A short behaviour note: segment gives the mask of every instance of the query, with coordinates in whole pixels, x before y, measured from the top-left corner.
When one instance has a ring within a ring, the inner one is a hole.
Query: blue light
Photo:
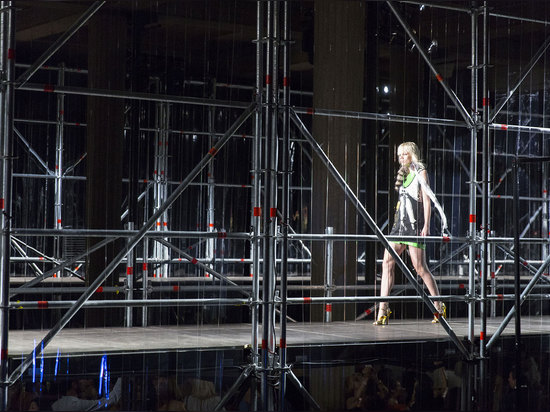
[[[32,382],[35,383],[36,381],[36,341],[34,338],[34,345],[32,361],[33,366],[32,375]]]
[[[101,361],[99,377],[99,388],[98,392],[101,396],[103,392],[106,399],[109,399],[109,386],[110,376],[108,368],[107,359],[107,355],[103,355]]]
[[[44,382],[43,381],[44,373],[44,354],[43,349],[44,349],[43,345],[44,345],[42,340],[41,348],[41,352],[40,371],[40,383]]]
[[[59,361],[60,351],[58,347],[57,352],[54,371],[54,376],[57,377],[59,364]]]

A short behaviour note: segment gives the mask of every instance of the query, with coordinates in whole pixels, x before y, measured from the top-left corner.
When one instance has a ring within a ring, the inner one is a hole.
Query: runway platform
[[[63,329],[43,351],[46,356],[61,354],[81,355],[110,353],[115,354],[166,351],[224,349],[241,349],[251,344],[251,324],[227,324],[213,325],[194,325],[137,327],[128,328],[120,327],[109,328]],[[441,325],[431,323],[429,319],[401,320],[392,320],[388,326],[372,326],[372,319],[358,321],[321,323],[287,323],[287,346],[295,348],[313,346],[357,344],[364,345],[386,343],[402,343],[422,341],[450,341],[447,333]],[[49,330],[18,330],[9,332],[9,355],[18,358],[31,352],[36,344],[42,340]],[[522,335],[539,335],[550,334],[550,316],[521,317]],[[449,319],[450,325],[460,339],[466,339],[468,332],[468,324],[465,318]],[[490,337],[502,323],[502,318],[488,318],[487,335]],[[505,329],[503,336],[514,334],[515,329],[513,319]],[[474,329],[479,333],[480,327],[478,318]],[[280,330],[276,329],[277,344],[280,336]]]
[[[53,391],[61,392],[65,382],[82,377],[101,379],[104,365],[108,364],[110,376],[123,378],[128,390],[124,400],[125,410],[146,410],[147,400],[142,392],[132,389],[149,384],[155,376],[165,375],[177,378],[180,383],[187,378],[199,378],[214,383],[218,394],[225,394],[241,376],[246,366],[250,364],[251,324],[213,324],[168,326],[95,328],[68,328],[61,331],[44,350],[44,354],[36,354],[31,366],[20,379],[26,382],[50,382]],[[465,359],[441,325],[431,323],[431,319],[393,320],[387,327],[374,326],[370,317],[360,321],[320,323],[288,323],[287,328],[287,364],[317,403],[325,410],[343,410],[345,403],[345,381],[359,366],[369,364],[382,365],[397,376],[411,370],[422,376],[429,376],[437,362],[443,361],[451,371]],[[522,339],[544,372],[543,381],[548,382],[547,366],[550,362],[550,316],[522,317]],[[14,371],[48,332],[48,330],[14,330],[9,333],[9,370]],[[492,377],[514,360],[514,323],[512,320],[490,355]],[[297,389],[300,385],[293,384],[288,387],[294,410],[312,410],[309,398]],[[468,323],[466,318],[450,318],[449,323],[457,336],[467,347]],[[502,323],[502,318],[490,318],[488,322],[488,336],[492,335]],[[245,394],[241,391],[232,395],[229,410],[236,408],[234,402]],[[476,319],[476,332],[479,337],[480,319]],[[276,329],[275,341],[279,344],[280,330]]]

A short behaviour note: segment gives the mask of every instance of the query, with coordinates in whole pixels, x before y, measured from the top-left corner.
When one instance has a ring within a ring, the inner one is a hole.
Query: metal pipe
[[[250,254],[252,261],[251,273],[253,281],[252,286],[252,297],[254,301],[258,302],[260,298],[260,269],[261,218],[260,214],[261,208],[261,163],[263,124],[263,112],[264,90],[263,86],[264,70],[263,54],[264,50],[264,45],[263,40],[264,34],[264,14],[265,2],[257,2],[256,11],[257,15],[256,30],[256,46],[255,101],[256,107],[254,127],[254,137],[252,149],[252,166],[253,188],[251,192],[251,219],[252,233]],[[251,363],[258,366],[260,360],[258,331],[259,325],[259,308],[256,304],[251,307]],[[257,401],[257,397],[253,396],[255,404]]]
[[[328,299],[332,297],[333,283],[333,240],[327,240],[325,250],[326,250],[325,267],[325,295]],[[332,322],[332,306],[326,305],[325,310],[325,322]],[[324,231],[328,234],[333,234],[333,227],[327,227]]]
[[[50,46],[29,68],[17,78],[16,82],[19,88],[27,82],[34,73],[68,41],[81,27],[85,25],[88,21],[107,1],[96,1],[85,11],[83,15],[79,17],[75,23],[62,35],[53,43]]]
[[[207,306],[216,306],[220,305],[227,306],[239,306],[248,305],[252,302],[248,299],[236,298],[199,298],[195,299],[156,299],[112,300],[88,300],[80,307],[109,308],[155,307],[190,306],[202,305]],[[12,302],[8,305],[10,309],[50,309],[71,308],[79,301],[61,301],[55,300],[53,301],[38,301]],[[11,377],[16,377],[13,373]]]
[[[18,129],[14,127],[14,132],[15,134],[27,149],[34,157],[38,163],[42,166],[42,168],[46,171],[47,175],[46,177],[55,177],[55,173],[49,169],[48,165],[47,164],[40,156],[30,145],[30,144],[21,133]],[[57,124],[57,122],[54,123]]]
[[[126,270],[125,285],[124,289],[125,293],[125,300],[130,301],[134,299],[134,274],[135,264],[134,260],[135,256],[132,250],[127,257]],[[133,311],[131,307],[126,307],[125,314],[125,327],[133,327]],[[127,230],[133,230],[134,226],[133,222],[127,222]]]
[[[20,292],[26,289],[29,289],[43,280],[49,277],[58,272],[67,266],[72,265],[95,251],[112,242],[117,239],[115,238],[111,239],[105,239],[95,244],[87,250],[73,258],[63,262],[61,262],[51,269],[45,272],[40,276],[34,278],[28,282],[21,286],[15,289],[10,295],[11,299],[15,296]]]
[[[512,125],[506,124],[492,123],[488,126],[491,130],[510,131],[524,132],[537,133],[541,133],[546,134],[550,133],[550,128],[546,127],[525,126],[519,125]]]
[[[472,127],[470,131],[470,160],[469,203],[469,228],[468,232],[469,242],[469,274],[468,293],[471,297],[476,294],[475,285],[475,276],[476,270],[475,266],[477,253],[477,200],[476,196],[477,178],[477,149],[478,139],[477,135],[478,131],[476,127]],[[477,71],[478,67],[478,38],[477,11],[473,10],[471,17],[471,82],[470,86],[473,125],[478,123],[478,75]],[[470,301],[468,305],[468,338],[470,342],[474,342],[475,324],[475,301]],[[469,382],[469,390],[472,390],[472,386],[473,382]]]
[[[207,213],[207,220],[206,224],[208,232],[215,232],[215,210],[214,206],[215,202],[215,189],[214,164],[210,163],[208,166],[207,179],[207,200],[208,204]],[[215,108],[210,107],[208,111],[208,120],[209,144],[211,148],[214,145],[215,141]],[[206,244],[206,256],[208,260],[214,262],[215,256],[215,238],[208,238]],[[210,86],[209,98],[215,99],[216,95],[216,80],[212,79]],[[209,268],[214,268],[212,263]]]
[[[64,126],[65,98],[64,94],[57,94],[57,111],[56,134],[56,153],[55,176],[55,184],[54,195],[55,199],[54,210],[54,228],[58,230],[62,229],[62,208],[63,200],[62,196],[63,182],[62,178],[64,165],[63,162],[64,138]],[[55,245],[55,255],[58,259],[62,257],[61,242],[61,237],[54,237]],[[61,69],[58,72],[58,84],[63,85],[65,84],[65,73],[62,65]]]
[[[9,296],[10,256],[12,204],[13,140],[15,58],[16,41],[15,36],[15,10],[12,1],[1,1],[0,6],[5,11],[0,14],[0,70],[3,84],[0,90],[0,149],[1,153],[0,160],[0,192],[1,197],[0,208],[0,225],[1,229],[0,238],[0,370],[0,410],[7,411],[8,401],[9,368],[8,359],[9,309]]]
[[[215,100],[200,98],[180,96],[155,94],[139,92],[122,91],[102,89],[92,89],[84,87],[70,86],[58,86],[29,83],[17,88],[20,90],[53,93],[63,93],[69,95],[89,96],[115,98],[133,100],[139,100],[163,103],[184,104],[203,106],[211,106],[246,109],[250,103],[235,101]]]
[[[247,108],[248,102],[216,100],[179,96],[98,89],[92,89],[80,87],[56,86],[30,83],[20,87],[21,90],[87,96],[92,96],[140,100],[204,106],[211,106],[237,108]],[[454,120],[422,117],[385,114],[315,108],[295,107],[296,113],[312,115],[321,115],[347,118],[408,123],[435,125],[454,127],[472,127],[467,123]],[[502,130],[531,132],[550,133],[550,128],[493,123],[488,126],[493,130]]]
[[[13,228],[11,232],[15,235],[26,236],[66,236],[70,237],[77,236],[122,238],[135,237],[136,231],[65,229],[59,231],[44,229]],[[210,234],[207,232],[185,231],[169,231],[160,233],[152,231],[145,233],[145,237],[153,239],[156,238],[202,238],[215,237],[239,240],[249,240],[254,238],[253,234],[241,232],[215,232]],[[318,234],[289,233],[288,235],[290,240],[303,240],[324,241],[328,239],[336,241],[376,241],[378,238],[374,235],[356,235],[336,234],[332,235]],[[454,237],[428,236],[422,239],[428,243],[435,243],[439,242],[450,243],[463,243],[468,242],[469,237]],[[487,242],[494,243],[513,243],[513,237],[490,237]],[[529,244],[543,244],[547,243],[547,239],[541,238],[522,238],[522,242]],[[413,240],[418,237],[403,236],[385,236],[389,241],[404,240]],[[240,257],[236,261],[243,262]],[[298,259],[297,262],[303,261],[303,259]]]
[[[282,37],[283,63],[282,126],[282,173],[281,212],[282,216],[281,223],[281,234],[282,238],[281,247],[281,278],[280,282],[281,300],[279,305],[280,309],[280,348],[279,352],[281,375],[280,374],[279,407],[281,411],[286,411],[287,381],[287,345],[286,341],[287,337],[287,297],[288,258],[290,218],[290,141],[291,141],[289,108],[290,106],[290,62],[291,50],[290,11],[289,1],[286,0],[282,3],[283,7],[283,24]]]
[[[539,268],[536,273],[531,279],[521,294],[517,293],[515,295],[516,299],[519,295],[520,304],[524,301],[536,284],[540,278],[543,274],[550,263],[550,257],[545,260],[545,261]],[[498,338],[504,330],[512,318],[515,314],[516,310],[516,306],[514,305],[507,314],[502,322],[500,326],[497,330],[493,335],[487,344],[488,351],[492,345]],[[516,283],[514,286],[515,290],[517,288]],[[514,278],[515,283],[518,279]],[[516,253],[520,253],[517,250]]]
[[[13,237],[9,240],[11,240],[11,246],[20,253],[23,258],[27,258],[28,257],[25,251],[21,245],[17,242],[15,241]],[[37,276],[41,276],[43,272],[41,270],[35,263],[31,262],[29,265]],[[13,262],[13,257],[12,260]]]
[[[384,121],[400,123],[408,123],[434,125],[453,127],[469,127],[467,123],[455,120],[429,117],[411,116],[386,113],[374,113],[346,110],[342,110],[305,107],[293,107],[294,111],[299,114],[336,117],[366,120]]]
[[[203,277],[188,278],[189,282],[174,278],[168,286],[152,286],[147,288],[150,293],[178,292],[216,291],[220,290],[219,285],[200,285],[205,282]],[[17,293],[26,295],[39,293],[44,295],[51,294],[64,294],[83,293],[87,288],[83,286],[65,286],[53,287],[43,286],[38,289],[27,289]],[[296,284],[304,281],[303,276],[295,279],[293,283],[287,286],[288,290],[307,291],[325,291],[325,285],[306,285]],[[333,290],[362,291],[369,291],[375,288],[373,285],[348,285],[346,286],[334,286]],[[101,293],[105,294],[112,293],[119,294],[124,291],[124,287],[102,287],[95,293]],[[514,298],[514,294],[502,294],[492,293],[488,296],[488,300],[509,300]],[[238,291],[243,290],[248,291],[251,286],[225,286],[223,291]],[[453,290],[464,290],[460,283],[455,285],[442,285],[440,289]],[[400,293],[414,289],[410,284],[400,285],[395,287]],[[460,294],[461,298],[450,297],[451,301],[457,301],[464,302],[472,298]],[[535,285],[534,289],[548,290],[550,286],[546,285]],[[421,300],[420,296],[407,295],[404,300],[411,298],[415,300]],[[501,289],[513,289],[513,285],[502,284]],[[532,300],[534,296],[545,296],[548,294],[530,294],[527,298]],[[143,287],[134,287],[135,291],[144,291]],[[370,301],[377,298],[376,296],[368,297],[363,297]],[[447,296],[443,295],[442,299],[446,300]]]
[[[123,238],[132,237],[136,235],[139,231],[110,230],[100,229],[101,230],[77,229],[65,229],[61,230],[47,229],[17,228],[12,229],[13,234],[24,236],[44,236],[48,235],[59,236],[69,236],[104,237]],[[165,237],[174,238],[205,238],[214,237],[236,239],[247,240],[251,238],[250,232],[226,232],[222,231],[214,232],[188,231],[171,231],[159,232],[151,230],[146,232],[145,236],[151,238]]]
[[[522,349],[521,336],[521,304],[522,302],[520,294],[520,254],[519,221],[519,175],[518,171],[519,167],[519,162],[517,158],[513,163],[513,186],[514,196],[513,211],[514,233],[514,281],[515,299],[514,303],[515,321],[515,362],[517,385],[517,393],[521,390],[523,379],[520,372],[522,370],[521,365],[521,353]]]
[[[313,150],[335,179],[339,185],[344,191],[346,196],[376,235],[384,247],[392,256],[409,281],[415,288],[432,313],[436,313],[437,310],[430,298],[419,284],[416,279],[400,257],[391,246],[388,241],[352,190],[347,184],[333,164],[296,114],[291,111],[292,119],[300,131],[309,142]],[[472,357],[458,338],[445,319],[441,317],[440,322],[453,342],[466,359],[470,359]]]
[[[82,307],[122,308],[129,307],[161,307],[206,305],[211,306],[223,305],[230,306],[240,306],[255,305],[260,302],[255,302],[251,299],[235,298],[205,298],[145,299],[123,300],[112,299],[110,300],[88,300]],[[422,297],[418,296],[393,296],[354,296],[326,297],[288,298],[287,304],[291,305],[334,304],[359,303],[368,303],[384,301],[399,302],[422,302]],[[70,308],[77,302],[70,300],[63,301],[59,300],[47,301],[41,300],[39,301],[28,301],[10,302],[9,308],[22,310],[35,309],[51,309]],[[488,299],[502,302],[505,301],[513,301],[515,298],[515,294],[498,294],[494,295],[488,295]],[[468,297],[455,295],[440,295],[433,298],[442,299],[449,302],[463,302]],[[538,294],[530,296],[534,299],[548,299],[550,294]]]
[[[496,245],[496,248],[497,247],[507,255],[512,257],[514,259],[511,261],[507,261],[507,263],[515,263],[516,260],[514,251],[515,247],[513,247],[509,249],[504,246],[500,245]],[[520,256],[519,260],[521,264],[522,265],[527,268],[530,273],[535,274],[536,274],[537,270],[529,261],[525,259]],[[550,282],[550,280],[549,280],[544,277],[542,278],[546,283]],[[521,235],[520,238],[521,240]]]
[[[496,246],[494,243],[490,245],[490,263],[491,267],[490,271],[491,275],[491,294],[496,294],[497,288],[497,277],[498,269],[497,271],[496,252]],[[490,317],[496,317],[496,302],[491,300],[491,304]],[[494,232],[491,232],[491,235],[494,235]]]
[[[272,260],[274,232],[271,211],[276,203],[272,199],[273,189],[273,141],[277,139],[273,132],[274,110],[273,103],[274,95],[272,85],[273,75],[272,71],[273,47],[273,15],[274,1],[268,0],[266,4],[266,33],[265,72],[266,106],[264,110],[265,115],[264,119],[265,131],[264,163],[265,167],[263,175],[264,186],[262,215],[263,223],[263,231],[261,235],[263,248],[263,260],[262,271],[263,275],[262,292],[262,327],[261,364],[262,368],[260,392],[262,405],[262,409],[267,411],[273,409],[273,405],[269,382],[274,350],[271,340],[272,334],[271,328],[272,322],[274,278],[273,272],[274,268]]]
[[[182,256],[193,264],[196,265],[214,277],[226,283],[235,287],[240,288],[239,291],[249,298],[250,294],[237,284],[230,280],[226,276],[221,274],[213,269],[208,265],[202,263],[192,256],[163,239],[156,239],[156,241],[173,250]]]
[[[401,14],[393,4],[392,1],[386,1],[386,3],[408,35],[415,45],[419,53],[435,76],[436,78],[455,105],[469,127],[473,127],[476,122],[468,112],[460,100],[453,91],[447,84],[444,79],[432,63],[430,59],[420,43],[404,19]]]
[[[487,334],[487,314],[488,310],[487,299],[487,286],[489,270],[489,244],[487,240],[491,229],[489,220],[490,206],[490,158],[489,127],[488,129],[489,118],[488,101],[489,103],[487,71],[488,59],[488,49],[487,4],[485,0],[482,17],[483,21],[482,74],[482,160],[482,223],[481,264],[480,313],[481,317],[480,328],[480,402],[481,409],[489,409],[488,395],[488,366],[485,337]],[[478,12],[474,13],[477,23]]]
[[[146,236],[143,241],[143,257],[141,277],[142,295],[143,300],[149,300],[149,269],[149,240]],[[141,314],[142,321],[141,323],[142,327],[148,327],[148,310],[147,306],[143,306]],[[148,215],[145,212],[144,216]]]
[[[246,367],[242,372],[237,379],[220,400],[218,404],[214,407],[214,411],[218,411],[222,409],[232,396],[239,391],[241,387],[252,373],[255,369],[255,364],[251,364],[246,366]]]
[[[249,117],[254,111],[254,104],[247,108],[228,130],[225,135],[201,160],[168,198],[165,204],[150,217],[146,223],[110,263],[106,267],[89,287],[88,289],[62,317],[58,322],[35,348],[33,352],[27,356],[23,362],[14,370],[10,376],[10,381],[13,381],[29,367],[32,363],[33,353],[42,353],[43,350],[55,336],[70,320],[101,284],[115,269],[125,257],[129,251],[140,242],[150,228],[156,221],[175,201],[188,186],[190,181],[194,179],[214,157],[217,153],[236,131]]]
[[[543,56],[550,45],[550,35],[544,42],[532,58],[528,65],[524,68],[522,68],[522,72],[519,74],[518,79],[513,87],[508,91],[507,96],[502,99],[496,106],[491,115],[487,118],[489,123],[492,123],[496,117],[508,102],[513,95],[517,90],[525,79],[529,74],[540,59]]]

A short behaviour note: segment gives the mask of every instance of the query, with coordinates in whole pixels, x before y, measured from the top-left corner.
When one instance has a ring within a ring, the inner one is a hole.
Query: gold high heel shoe
[[[434,315],[434,319],[433,317],[432,323],[439,323],[440,321],[439,319],[442,317],[446,319],[447,317],[447,309],[445,304],[443,303],[441,303],[440,310],[435,314]]]
[[[379,313],[382,312],[386,314],[382,315],[379,315],[377,320],[373,321],[373,325],[380,326],[384,326],[389,324],[389,319],[392,312],[391,311],[389,307],[384,310],[380,310]]]

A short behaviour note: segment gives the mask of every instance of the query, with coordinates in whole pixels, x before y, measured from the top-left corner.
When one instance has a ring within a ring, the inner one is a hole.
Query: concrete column
[[[365,20],[365,6],[363,2],[349,2],[337,0],[320,0],[315,2],[314,19],[314,92],[313,105],[320,108],[362,111],[363,107]],[[357,120],[316,116],[313,120],[313,134],[350,186],[357,192],[359,168],[359,148],[361,140],[361,122]],[[334,226],[334,233],[356,233],[356,212],[354,206],[346,201],[343,190],[335,184],[321,163],[316,158],[313,163],[313,184],[311,217],[313,233],[324,233],[326,226]],[[333,285],[355,285],[357,277],[357,249],[355,243],[334,242]],[[314,242],[312,249],[312,284],[324,284],[324,242]],[[333,305],[333,320],[355,319],[355,304],[345,305]],[[311,319],[318,321],[323,319],[323,306],[312,306]],[[345,293],[339,290],[333,296],[341,296]]]

